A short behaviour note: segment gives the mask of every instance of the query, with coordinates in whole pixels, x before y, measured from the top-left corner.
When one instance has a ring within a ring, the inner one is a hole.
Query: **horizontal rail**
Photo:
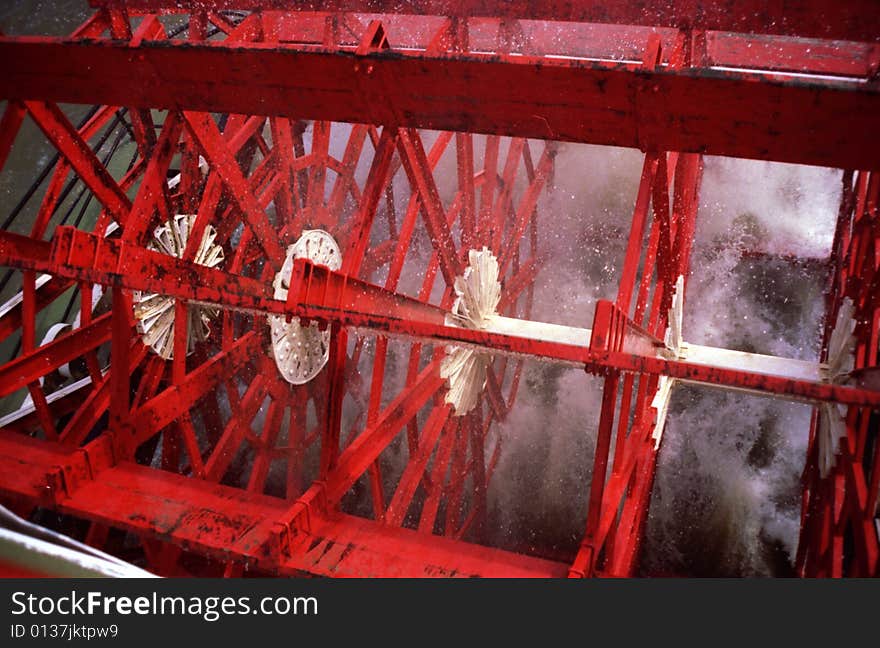
[[[732,350],[689,343],[685,343],[683,350],[683,359],[692,364],[750,371],[754,373],[782,376],[797,380],[805,380],[819,382],[826,380],[827,376],[827,367],[820,363],[755,353]]]
[[[57,443],[29,438],[23,435],[0,431],[0,494],[17,501],[46,506],[90,520],[165,541],[186,549],[200,551],[225,562],[230,560],[257,566],[264,570],[291,575],[301,572],[342,576],[410,576],[561,577],[566,573],[564,564],[444,538],[431,538],[431,552],[424,552],[426,539],[417,532],[337,513],[328,520],[315,511],[307,540],[288,556],[268,556],[264,550],[272,535],[275,522],[291,504],[284,499],[248,492],[126,462],[113,463],[97,457],[91,448],[71,450]],[[318,556],[308,553],[308,548],[318,543],[328,547],[338,540],[347,544],[347,551]]]
[[[798,0],[703,0],[698,3],[688,0],[666,0],[662,2],[617,0],[254,0],[90,0],[93,7],[125,6],[132,10],[152,12],[190,12],[194,10],[268,10],[408,14],[465,17],[485,17],[568,22],[590,22],[673,27],[752,33],[781,34],[808,37],[874,41],[880,39],[880,18],[873,0]]]
[[[144,41],[134,48],[124,41],[100,40],[75,41],[44,37],[0,37],[0,61],[8,62],[0,81],[0,98],[122,105],[145,108],[224,112],[473,132],[660,150],[691,152],[846,168],[880,169],[880,128],[880,87],[869,83],[700,68],[648,70],[637,64],[475,53],[432,55],[405,50],[387,50],[364,55],[347,50],[288,44]],[[159,75],[162,83],[144,82]]]
[[[846,404],[880,406],[880,391],[833,384],[805,377],[803,362],[697,346],[697,362],[667,357],[661,343],[627,320],[611,302],[599,301],[593,331],[550,325],[541,336],[525,337],[538,324],[525,323],[517,334],[511,334],[511,321],[503,322],[502,332],[461,328],[446,324],[446,311],[302,259],[295,261],[286,302],[271,298],[271,287],[251,279],[65,227],[57,230],[46,267],[37,268],[55,275],[102,284],[119,284],[128,289],[147,291],[226,308],[327,322],[331,321],[379,335],[408,337],[437,343],[471,347],[484,352],[522,356],[583,367],[596,372],[611,370],[662,375],[707,385],[805,401],[830,401]],[[720,365],[699,363],[701,352],[704,359],[714,351],[721,358]],[[5,241],[22,237],[0,232],[0,253]],[[5,256],[5,263],[17,266],[16,259]],[[28,259],[21,259],[20,266],[34,263]],[[24,247],[10,244],[11,250]]]

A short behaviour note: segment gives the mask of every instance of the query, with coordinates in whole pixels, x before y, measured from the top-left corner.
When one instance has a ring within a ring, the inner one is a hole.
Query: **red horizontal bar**
[[[717,32],[707,36],[707,52],[712,65],[742,68],[767,69],[805,73],[865,77],[870,74],[872,45],[865,43],[846,43],[799,39],[780,38],[769,36],[744,36],[740,34]]]
[[[48,473],[52,466],[61,466],[70,455],[70,450],[54,442],[45,442],[38,439],[4,430],[0,432],[0,495],[16,502],[28,501],[41,506],[50,506],[54,499],[54,492],[49,486]]]
[[[880,113],[880,88],[870,84],[701,69],[645,69],[633,64],[487,54],[428,56],[417,52],[387,50],[364,55],[305,46],[258,43],[245,44],[144,42],[138,47],[111,41],[72,42],[54,38],[0,38],[0,61],[15,61],[0,78],[0,96],[10,99],[33,99],[266,115],[486,133],[661,150],[683,151],[848,168],[880,169],[880,131],[876,127],[876,115]],[[142,83],[160,74],[161,84]]]
[[[880,405],[880,391],[799,380],[657,358],[651,355],[658,341],[650,339],[618,311],[608,311],[609,302],[599,303],[591,348],[444,325],[442,309],[301,260],[295,263],[287,303],[269,297],[271,285],[112,240],[106,240],[65,226],[56,230],[50,264],[36,268],[56,275],[103,284],[119,283],[127,289],[155,292],[186,300],[264,314],[279,314],[328,322],[332,320],[348,327],[365,328],[380,334],[421,338],[434,343],[473,346],[482,350],[544,358],[585,367],[601,373],[608,369],[668,376],[703,383],[798,398],[870,406]],[[15,235],[0,234],[1,240]]]
[[[0,231],[0,266],[13,266],[22,270],[40,271],[49,267],[49,259],[52,245],[48,242],[26,236],[5,231]]]
[[[193,302],[216,303],[227,308],[265,313],[284,313],[283,302],[272,299],[272,285],[246,276],[233,274],[113,239],[105,239],[64,225],[56,229],[52,242],[51,259],[39,266],[41,270],[60,277],[85,280],[106,285],[119,283],[126,288],[182,298]],[[14,235],[0,232],[0,252],[3,239]],[[19,265],[14,259],[9,259],[9,265]],[[21,263],[28,263],[29,259],[23,258]]]
[[[334,514],[332,518],[313,517],[310,541],[289,557],[277,561],[263,552],[276,520],[290,506],[288,501],[125,462],[111,466],[94,451],[70,450],[58,444],[0,431],[0,494],[13,499],[55,508],[59,511],[154,538],[225,561],[233,560],[255,564],[260,568],[291,575],[304,571],[325,575],[346,576],[453,576],[564,577],[566,565],[444,538],[428,536],[405,529],[392,529],[380,524],[351,516]],[[350,545],[347,552],[331,552],[326,550],[345,537]],[[306,554],[306,550],[317,543],[325,547],[320,556]]]
[[[188,12],[194,10],[267,10],[412,14],[469,17],[496,17],[551,21],[608,23],[676,27],[738,32],[783,34],[810,37],[875,41],[880,39],[880,16],[873,0],[798,0],[703,0],[698,3],[691,0],[666,0],[662,2],[619,0],[403,0],[208,0],[91,0],[92,6],[106,7],[123,5],[138,10]]]
[[[833,41],[782,36],[723,32],[709,32],[706,39],[706,66],[721,65],[730,67],[845,76],[865,77],[870,74],[873,46],[869,43],[849,41]],[[646,44],[653,33],[661,36],[663,50],[668,54],[674,48],[677,32],[676,28],[592,23],[554,23],[531,21],[520,23],[510,50],[531,55],[553,55],[583,58],[639,61],[643,59]],[[263,14],[265,40],[323,45],[325,32],[325,14],[300,14],[269,11]],[[393,35],[393,46],[403,48],[427,49],[444,23],[442,18],[407,15],[386,15],[381,17],[386,32]],[[508,29],[507,19],[479,18],[468,22],[468,50],[475,52],[497,51],[499,47],[499,31]],[[338,44],[355,47],[360,43],[359,33],[343,31],[338,36]]]
[[[629,372],[661,375],[692,382],[740,389],[761,394],[786,396],[807,401],[824,401],[863,406],[880,407],[880,391],[845,386],[841,385],[797,380],[752,372],[706,366],[680,361],[616,352],[612,352],[586,363],[594,365],[600,371],[607,367]]]
[[[83,448],[72,449],[57,442],[45,441],[3,429],[0,433],[0,494],[17,502],[25,501],[49,507],[71,494],[81,485],[112,463],[112,452],[108,437],[102,437]]]

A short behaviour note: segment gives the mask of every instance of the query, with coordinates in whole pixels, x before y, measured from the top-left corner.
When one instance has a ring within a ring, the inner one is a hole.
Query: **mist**
[[[678,386],[673,396],[659,458],[641,559],[642,575],[788,575],[796,552],[800,510],[800,485],[811,416],[811,406],[705,388]],[[686,341],[818,362],[823,308],[824,273],[819,264],[803,264],[772,254],[825,259],[830,252],[841,185],[840,171],[784,164],[708,157],[705,168],[682,330]],[[582,372],[530,361],[527,366],[517,403],[496,432],[504,439],[504,452],[489,492],[495,543],[513,549],[539,549],[549,557],[572,558],[583,533],[603,381]],[[564,144],[557,159],[555,184],[544,197],[539,208],[541,247],[548,260],[538,279],[532,319],[589,328],[596,300],[615,297],[643,158],[639,151]]]

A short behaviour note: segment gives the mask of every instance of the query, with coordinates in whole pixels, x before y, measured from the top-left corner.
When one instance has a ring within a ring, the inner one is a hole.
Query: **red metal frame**
[[[58,102],[92,102],[168,109],[257,114],[488,133],[631,147],[646,150],[673,150],[841,167],[876,168],[873,152],[879,144],[872,118],[880,109],[880,90],[845,79],[790,77],[755,71],[723,71],[697,66],[681,70],[659,67],[649,71],[639,64],[527,56],[498,57],[490,54],[449,55],[406,50],[360,53],[351,49],[272,43],[243,48],[222,42],[184,43],[145,40],[135,51],[124,41],[21,37],[0,41],[0,58],[20,61],[0,82],[0,94],[13,99],[43,98]],[[161,69],[163,84],[147,87],[138,80]],[[59,82],[85,68],[95,72],[72,85]],[[224,77],[207,79],[192,70],[225,69]],[[524,102],[519,88],[532,87],[534,100]],[[430,110],[423,107],[426,94],[432,96]],[[698,96],[712,97],[710,101],[695,101]]]
[[[623,2],[507,3],[394,2],[394,14],[374,15],[373,3],[345,0],[326,3],[238,0],[186,3],[157,0],[95,0],[96,13],[69,38],[0,37],[0,59],[14,62],[0,81],[0,95],[9,101],[0,124],[0,169],[26,116],[33,119],[60,155],[29,237],[0,232],[0,264],[21,271],[22,302],[0,318],[0,338],[21,331],[21,352],[0,369],[0,397],[27,388],[35,409],[0,434],[0,494],[20,505],[52,508],[91,521],[87,541],[104,545],[115,527],[139,536],[149,567],[166,574],[239,575],[244,567],[266,573],[338,575],[622,576],[635,573],[656,466],[654,393],[662,376],[849,406],[848,435],[832,476],[819,478],[815,420],[804,478],[804,510],[797,569],[804,575],[878,575],[876,516],[880,480],[880,447],[876,416],[880,395],[872,381],[880,326],[878,178],[878,17],[869,2],[738,5],[730,2],[668,3],[654,10]],[[658,357],[678,276],[688,278],[704,153],[842,167],[847,170],[831,265],[825,340],[844,296],[855,300],[858,320],[855,383],[843,385],[782,378]],[[538,197],[551,180],[557,145],[547,140],[539,156],[528,138],[631,146],[646,151],[617,300],[598,304],[589,346],[575,346],[445,325],[468,250],[487,246],[500,260],[503,314],[529,319],[536,273],[540,271]],[[525,357],[543,357],[605,376],[584,539],[569,565],[477,546],[486,522],[486,492],[503,445],[488,433],[514,406]],[[313,383],[295,388],[280,378],[268,353],[266,313],[317,321],[332,330],[330,361]],[[458,418],[444,401],[439,366],[447,342],[494,351],[484,395],[474,413]],[[148,290],[176,297],[174,358],[166,362],[146,349],[133,329],[132,290]],[[297,261],[287,302],[274,300],[270,281],[304,227],[330,230],[344,252],[341,272]],[[126,105],[139,155],[133,167],[117,180],[89,144],[117,111]],[[69,173],[79,177],[102,207],[91,234],[52,223]],[[80,327],[38,346],[37,317],[72,286],[79,297]],[[145,250],[153,228],[176,213],[197,214],[181,260]],[[187,304],[221,305],[214,338],[186,357]],[[81,356],[91,384],[51,403],[42,380]],[[221,270],[192,263],[202,234],[210,224],[228,253]],[[386,373],[390,345],[408,344],[404,385],[390,394]],[[458,180],[451,198],[441,194],[433,174],[443,155],[454,156]],[[78,129],[56,104],[63,101],[103,106]],[[406,465],[393,478],[383,460],[399,436],[407,447]],[[188,14],[186,41],[168,34],[160,15]],[[93,313],[92,286],[105,286],[111,312]],[[362,487],[372,520],[345,513]],[[426,261],[410,253],[421,227],[433,246]],[[394,200],[404,178],[410,190],[405,213]],[[342,156],[331,155],[331,132],[346,139]],[[173,190],[165,181],[176,160],[181,180]],[[415,262],[421,286],[403,289]],[[430,144],[418,127],[443,130]],[[244,17],[221,13],[225,9],[254,10]],[[370,349],[360,330],[379,336]],[[791,40],[791,35],[849,42]],[[114,220],[121,232],[104,237]]]
[[[680,0],[674,0],[657,7],[620,0],[549,0],[539,3],[517,1],[500,4],[485,0],[404,0],[393,5],[394,13],[458,17],[522,19],[529,20],[657,26],[765,34],[785,34],[793,36],[872,41],[880,40],[880,23],[869,0],[858,0],[841,5],[830,0],[806,0],[793,6],[783,0],[771,0],[758,4],[735,2],[731,0],[707,0],[697,4]],[[165,0],[92,0],[92,6],[110,8],[125,6],[131,11],[189,12],[193,9],[214,12],[223,9],[254,10],[312,11],[334,13],[373,13],[382,6],[368,0],[194,0],[172,3]]]
[[[802,576],[877,576],[880,563],[880,546],[876,524],[880,473],[880,444],[878,440],[877,408],[852,407],[847,410],[846,422],[847,432],[836,465],[823,479],[819,471],[817,430],[818,416],[813,417],[806,464],[802,478],[804,488],[801,533],[796,567]],[[843,175],[842,199],[833,247],[833,263],[828,292],[824,339],[825,353],[842,299],[848,296],[855,305],[855,375],[861,375],[878,366],[878,347],[880,343],[880,274],[877,262],[880,245],[878,202],[880,198],[880,178],[876,173],[848,172]],[[847,552],[844,544],[849,541],[853,548]]]

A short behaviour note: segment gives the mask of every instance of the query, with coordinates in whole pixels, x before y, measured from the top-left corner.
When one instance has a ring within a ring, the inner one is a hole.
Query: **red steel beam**
[[[457,276],[461,274],[460,264],[450,228],[444,211],[427,156],[424,149],[420,134],[414,129],[408,129],[400,133],[400,152],[402,162],[411,184],[421,200],[422,208],[425,218],[425,223],[432,245],[436,248],[442,274],[448,286],[452,286]]]
[[[131,207],[131,202],[98,158],[96,154],[60,109],[54,104],[36,101],[26,103],[28,112],[50,141],[67,160],[83,181],[119,223],[123,223]]]
[[[91,392],[80,404],[64,428],[59,434],[60,441],[72,447],[80,445],[93,429],[105,412],[109,409],[112,385],[110,372],[103,376],[99,382],[95,383]],[[129,376],[133,373],[148,352],[146,347],[137,339],[133,344],[134,348],[129,350]]]
[[[34,312],[39,312],[52,303],[74,285],[71,281],[52,278],[37,290],[34,308]],[[0,316],[0,342],[14,333],[22,329],[22,305],[20,304]]]
[[[106,314],[97,318],[90,323],[63,335],[53,341],[32,350],[0,367],[0,397],[8,395],[24,387],[63,365],[108,341],[111,333],[111,314]]]
[[[653,349],[625,344],[626,339],[637,342],[647,340],[650,348],[660,343],[626,317],[632,291],[626,295],[626,303],[620,311],[608,302],[601,302],[598,308],[592,345],[587,354],[578,355],[574,348],[565,349],[563,345],[536,345],[529,341],[524,344],[509,336],[482,335],[443,326],[442,310],[353,279],[341,273],[330,273],[304,262],[298,263],[287,304],[281,305],[271,298],[265,287],[254,281],[226,273],[227,287],[217,281],[224,273],[202,275],[193,271],[191,264],[157,263],[154,255],[129,259],[125,253],[133,248],[115,248],[113,242],[99,254],[100,247],[95,246],[91,266],[83,265],[83,253],[87,245],[77,249],[75,245],[64,248],[62,244],[71,242],[71,236],[62,231],[50,260],[59,276],[82,277],[77,268],[86,268],[91,278],[102,283],[115,283],[126,287],[139,286],[145,281],[161,288],[160,292],[179,290],[181,294],[194,295],[212,303],[218,298],[223,305],[258,311],[276,312],[338,322],[353,326],[365,326],[407,335],[416,334],[429,339],[492,346],[501,350],[518,350],[523,353],[543,355],[568,361],[582,362],[591,370],[598,372],[612,371],[607,382],[613,382],[613,389],[608,389],[607,406],[611,410],[606,432],[601,436],[605,440],[603,449],[596,456],[597,468],[594,472],[604,477],[612,431],[614,402],[617,390],[617,371],[622,370],[636,372],[646,371],[656,375],[661,373],[687,379],[810,398],[876,405],[880,402],[877,392],[863,389],[838,388],[834,386],[800,381],[788,381],[746,372],[713,369],[655,357],[649,352]],[[357,479],[364,474],[369,466],[375,465],[376,458],[406,423],[443,383],[436,375],[436,361],[424,370],[411,391],[405,392],[406,403],[393,403],[349,448],[342,457],[342,467],[337,466],[328,473],[326,482],[313,489],[293,507],[275,518],[285,524],[290,524],[303,514],[302,503],[307,505],[311,518],[305,533],[311,540],[302,545],[303,537],[299,537],[292,553],[286,563],[286,570],[305,570],[328,575],[344,573],[363,575],[378,564],[382,566],[382,573],[388,576],[389,558],[392,564],[403,553],[406,546],[397,535],[382,539],[381,528],[370,522],[337,515],[329,511],[327,505],[338,501]],[[637,469],[634,463],[626,463],[628,476],[605,485],[603,480],[592,485],[600,490],[592,499],[604,500],[612,496],[619,498],[624,488],[650,492],[653,473],[644,472],[647,466],[653,472],[653,464],[640,462]],[[389,517],[397,524],[406,513],[407,505],[424,470],[421,456],[409,477],[410,483],[395,497],[389,510]],[[436,189],[428,185],[419,189],[425,203],[423,206],[431,224],[445,225],[447,218],[438,202],[432,200],[432,194],[436,194]],[[614,546],[609,539],[609,546],[614,548],[614,561],[608,573],[625,572],[624,566],[632,563],[637,544],[631,542]],[[604,536],[609,533],[608,525],[616,526],[598,506],[591,505],[588,523],[588,536]],[[617,533],[622,536],[640,527],[645,508],[638,510],[632,507],[624,510]],[[668,257],[671,247],[679,247],[683,239],[687,245],[693,236],[686,226],[678,226],[679,237],[666,230],[662,235],[663,258]],[[234,191],[240,203],[242,195],[262,211],[263,203],[258,200],[260,193],[251,194],[253,182],[246,182],[243,178],[223,179],[233,188],[241,188],[244,193]],[[205,151],[215,164],[221,156],[220,166],[234,165],[218,132],[208,134],[215,147],[215,151]],[[428,429],[433,435],[430,445],[420,449],[426,463],[441,431],[446,418],[439,420],[442,410],[439,406],[434,412],[436,429]],[[224,451],[218,450],[208,463],[209,471],[215,479],[222,476],[225,465]],[[452,493],[463,481],[466,469],[464,453],[453,464],[453,475],[457,470],[461,473],[457,478],[453,476],[450,488]],[[414,553],[414,575],[424,568],[426,557],[434,554],[426,546],[417,548]],[[45,249],[41,248],[28,259],[19,259],[18,267],[40,266],[46,257]],[[180,271],[194,279],[192,285],[179,288],[168,288]],[[183,387],[192,387],[194,396],[204,391],[204,377],[200,374]],[[173,401],[176,407],[186,409],[192,401],[185,398],[179,403],[179,395],[168,391],[164,402]],[[490,184],[495,182],[497,161],[493,159],[491,166],[487,163],[483,181]],[[420,171],[428,172],[429,160],[421,150],[413,163]],[[859,509],[865,511],[867,498],[864,474],[858,473],[861,483]],[[127,335],[119,338],[119,343],[127,343],[131,327],[127,319],[118,321],[118,327]],[[149,272],[151,268],[164,271],[146,275],[146,279],[132,278],[129,263],[140,272]],[[669,268],[660,267],[658,273],[669,285],[676,273]],[[359,545],[349,552],[352,537],[361,535],[363,545],[373,543],[369,550]],[[77,253],[72,258],[67,255],[68,267],[58,270],[62,251]],[[241,442],[244,437],[237,434],[229,436],[226,450]],[[621,70],[643,76],[648,72],[621,65]],[[665,154],[658,181],[666,184]],[[678,203],[691,199],[685,196],[680,197],[676,191],[676,218],[680,209]],[[269,544],[277,530],[277,525],[260,543]],[[668,205],[659,209],[666,215],[662,219],[673,221]],[[215,380],[220,374],[217,369],[218,365],[211,367],[213,374],[207,381]],[[451,525],[447,514],[446,533],[455,532],[455,524]],[[455,261],[454,246],[448,248],[447,259]],[[876,541],[871,556],[872,566],[877,564]],[[27,250],[27,244],[10,240],[20,250]],[[4,258],[4,239],[0,236],[0,259]],[[646,115],[639,115],[638,104],[634,101],[636,119],[645,119]],[[131,308],[120,297],[118,307]],[[427,213],[435,202],[439,208],[433,213]],[[446,250],[442,244],[447,237],[435,237],[441,239],[441,255]],[[470,517],[459,530],[459,534],[469,525]],[[270,558],[268,564],[278,570],[278,565]],[[382,562],[376,563],[376,553],[383,555]],[[180,364],[181,378],[185,372],[185,364]],[[370,62],[367,73],[368,77],[374,71]],[[876,99],[876,87],[868,93]],[[868,535],[873,532],[873,527],[865,526]],[[205,284],[199,283],[206,277],[213,278]],[[244,212],[257,213],[245,205]],[[178,348],[178,357],[183,359],[182,348]],[[296,533],[305,532],[297,523]],[[139,428],[134,415],[132,427]],[[340,566],[344,560],[349,561],[345,569]],[[450,563],[441,561],[445,571]],[[279,249],[272,255],[277,262]],[[255,233],[259,235],[261,227],[254,227]],[[65,487],[68,497],[74,493]],[[634,470],[638,470],[638,477],[632,477]],[[611,493],[610,488],[613,482],[616,489]],[[615,531],[612,527],[610,534],[613,540]],[[155,400],[148,403],[147,408],[154,405]],[[635,484],[630,483],[630,477],[637,480]],[[407,570],[402,570],[401,575],[410,574]],[[465,439],[463,427],[460,440]],[[877,155],[870,157],[875,164]],[[217,146],[224,146],[223,150],[217,151]],[[146,532],[154,533],[155,526]],[[455,275],[452,270],[444,274]],[[251,347],[257,343],[250,339]],[[640,497],[640,501],[645,500],[644,493]],[[655,309],[660,302],[655,300]],[[484,185],[483,197],[487,193]],[[465,552],[460,546],[457,551]],[[686,229],[686,235],[679,234]],[[605,495],[601,490],[605,486]]]
[[[329,503],[338,502],[355,482],[378,457],[380,453],[443,385],[445,381],[439,377],[439,361],[434,361],[423,369],[413,386],[405,390],[380,413],[374,424],[359,435],[339,457],[336,467],[326,479],[326,498]]]
[[[596,59],[641,60],[646,40],[654,33],[661,35],[665,46],[671,48],[678,32],[676,28],[590,23],[552,23],[532,21],[519,23],[517,36],[512,46],[501,38],[511,23],[507,19],[483,18],[467,21],[467,50],[508,52],[512,50],[527,55],[554,55]],[[700,66],[721,66],[806,73],[864,77],[871,73],[872,44],[867,42],[837,41],[754,34],[693,31],[692,38],[703,38],[706,47]],[[462,48],[450,40],[452,21],[447,19],[438,24],[438,18],[408,15],[385,15],[381,20],[394,35],[394,46],[421,49],[434,53]],[[263,13],[263,24],[267,40],[308,44],[324,44],[325,23],[322,14]],[[357,32],[353,30],[351,37],[343,31],[337,44],[355,46]]]
[[[585,536],[585,541],[593,543],[601,520],[602,510],[601,506],[606,485],[606,476],[613,430],[615,407],[617,401],[620,373],[612,372],[604,381],[600,420],[596,444],[589,495]]]
[[[263,375],[257,374],[248,386],[247,390],[241,399],[241,404],[237,412],[233,413],[222,434],[205,462],[204,468],[207,479],[214,481],[220,481],[235,458],[237,452],[245,438],[246,431],[250,430],[251,422],[267,394],[264,386],[266,379]],[[232,363],[227,363],[227,372],[235,372],[236,366]],[[203,394],[206,390],[204,386],[196,382]],[[254,354],[258,353],[257,348],[252,348],[249,353]],[[239,360],[238,365],[245,364],[245,361]]]
[[[256,332],[251,331],[239,339],[228,349],[222,351],[186,376],[184,380],[167,388],[134,412],[132,416],[135,433],[135,444],[139,445],[184,414],[222,380],[236,373],[259,352],[261,339]]]
[[[59,228],[53,240],[52,259],[33,269],[103,284],[119,283],[126,288],[160,293],[186,300],[259,313],[337,322],[348,327],[370,328],[378,334],[395,334],[447,344],[470,345],[503,353],[530,355],[586,367],[590,371],[604,373],[607,369],[667,376],[690,381],[798,398],[870,406],[880,406],[880,392],[862,388],[792,379],[747,371],[720,368],[661,358],[652,354],[659,341],[652,339],[611,302],[599,301],[590,348],[445,325],[446,310],[299,259],[294,263],[287,303],[271,298],[271,286],[256,280],[99,237],[69,228]],[[6,265],[35,265],[32,257],[16,258],[7,254]],[[0,236],[0,252],[6,241],[16,242],[26,238],[3,232]],[[125,265],[127,273],[118,272]]]
[[[248,182],[235,160],[232,148],[224,139],[211,115],[187,112],[183,114],[190,132],[202,149],[211,167],[225,183],[233,200],[240,209],[259,244],[265,251],[271,263],[275,266],[276,270],[280,270],[285,255],[277,233],[249,187]]]
[[[742,68],[769,69],[801,73],[864,77],[871,75],[871,59],[874,46],[867,43],[842,43],[838,41],[820,41],[801,39],[778,38],[770,36],[746,36],[714,31],[706,36],[706,55],[711,65]]]
[[[802,477],[803,490],[801,532],[795,569],[801,576],[880,576],[880,546],[875,525],[880,479],[880,444],[876,425],[871,425],[875,414],[867,408],[849,407],[846,417],[846,434],[840,441],[834,465],[825,477],[821,474],[819,454],[823,440],[819,436],[819,412],[814,412],[805,468]],[[856,307],[854,369],[851,378],[877,371],[880,334],[880,253],[880,213],[877,206],[880,195],[880,180],[876,174],[845,172],[843,178],[841,201],[833,246],[823,341],[823,359],[828,353],[831,338],[844,297],[851,299]],[[847,535],[853,542],[843,542]],[[873,446],[873,457],[867,450]]]
[[[298,554],[286,559],[283,572],[296,565],[305,571],[326,576],[361,577],[560,577],[565,574],[565,566],[559,563],[435,536],[430,536],[405,528],[393,527],[346,515],[323,522],[317,532],[306,537],[314,541],[327,540],[309,555]]]
[[[9,99],[33,99],[266,115],[485,133],[631,147],[647,150],[673,150],[839,167],[873,169],[880,167],[880,130],[875,127],[880,110],[880,88],[872,84],[801,77],[768,77],[759,73],[660,68],[649,71],[635,64],[470,53],[434,55],[392,49],[367,53],[280,44],[252,44],[144,42],[138,47],[115,41],[68,41],[54,37],[0,38],[0,60],[15,61],[0,79],[0,96]],[[142,84],[141,79],[154,76],[159,71],[162,84]],[[222,70],[222,74],[205,75],[204,70]]]
[[[313,517],[309,539],[301,550],[277,560],[263,551],[271,537],[274,521],[281,516],[289,505],[284,499],[262,495],[125,462],[113,463],[105,443],[91,444],[83,451],[7,432],[0,432],[0,493],[19,502],[43,506],[203,553],[223,561],[233,560],[285,575],[309,572],[325,575],[370,576],[415,576],[557,577],[565,575],[566,565],[444,538],[429,538],[408,529],[391,528],[371,521],[340,514]],[[348,551],[331,554],[328,549],[345,538]],[[305,549],[322,542],[326,548],[317,555],[308,555]]]
[[[2,170],[22,122],[25,115],[25,109],[23,105],[17,102],[9,102],[5,107],[2,119],[0,119],[0,170]]]
[[[131,211],[127,214],[122,239],[131,242],[141,241],[153,221],[154,211],[158,210],[165,220],[170,217],[168,200],[167,173],[171,160],[176,151],[182,127],[180,116],[176,113],[169,113],[163,124],[158,146],[152,148],[153,154],[148,157],[143,179],[140,184]]]
[[[385,514],[385,522],[392,525],[398,526],[402,524],[416,490],[425,473],[427,465],[436,444],[445,425],[451,414],[451,406],[444,404],[433,409],[419,439],[417,451],[406,466]]]
[[[462,17],[488,17],[550,21],[613,23],[635,25],[660,26],[738,32],[780,34],[795,36],[874,41],[880,40],[880,16],[873,0],[847,0],[841,3],[830,0],[752,0],[667,0],[661,3],[645,0],[515,0],[508,2],[493,0],[396,0],[389,2],[365,0],[90,0],[93,7],[124,6],[134,10],[178,12],[232,10],[267,10],[409,14]]]

